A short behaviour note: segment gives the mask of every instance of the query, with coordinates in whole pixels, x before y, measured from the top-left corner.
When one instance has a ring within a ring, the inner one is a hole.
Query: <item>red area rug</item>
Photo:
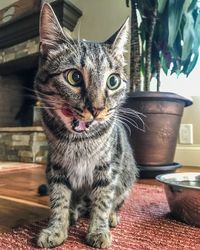
[[[193,227],[171,219],[169,215],[169,209],[163,188],[159,186],[155,186],[140,184],[136,184],[126,202],[120,212],[121,216],[121,223],[114,229],[112,229],[113,241],[113,246],[108,249],[119,250],[200,250],[200,228]],[[38,249],[34,245],[33,240],[38,233],[46,224],[46,222],[40,222],[32,225],[17,229],[10,233],[0,234],[0,250],[5,250],[9,249],[14,250],[27,250]],[[63,245],[55,248],[57,250],[62,250],[66,249],[71,250],[87,250],[94,249],[85,245],[85,237],[87,232],[88,220],[86,219],[81,219],[75,226],[71,227],[68,238]]]

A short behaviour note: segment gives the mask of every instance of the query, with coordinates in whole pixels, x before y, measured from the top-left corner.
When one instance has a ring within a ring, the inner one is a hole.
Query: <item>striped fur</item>
[[[118,118],[119,110],[126,97],[127,89],[126,75],[124,71],[124,60],[123,53],[127,38],[127,31],[128,27],[127,21],[117,34],[113,43],[99,43],[84,41],[76,41],[64,34],[50,6],[46,3],[41,11],[40,34],[41,43],[40,48],[41,52],[39,69],[35,81],[35,91],[43,107],[42,112],[44,129],[48,140],[49,150],[46,174],[49,187],[50,203],[52,214],[47,228],[42,230],[37,241],[39,247],[53,247],[62,243],[67,237],[69,224],[75,222],[80,216],[89,214],[90,220],[87,238],[87,243],[93,247],[102,248],[111,246],[111,235],[108,227],[116,226],[118,222],[117,212],[127,195],[136,177],[136,169],[131,149],[129,145],[126,133]],[[64,76],[70,69],[76,69],[84,76],[80,87],[71,86]],[[108,89],[107,80],[112,73],[120,76],[121,84],[116,90]],[[64,112],[70,112],[67,116]],[[82,131],[77,132],[76,128]]]

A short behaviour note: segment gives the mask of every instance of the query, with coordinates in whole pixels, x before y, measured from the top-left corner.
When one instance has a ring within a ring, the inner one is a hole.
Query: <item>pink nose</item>
[[[93,107],[92,112],[93,116],[96,117],[100,114],[100,112],[104,110],[104,107],[99,107],[97,108]]]

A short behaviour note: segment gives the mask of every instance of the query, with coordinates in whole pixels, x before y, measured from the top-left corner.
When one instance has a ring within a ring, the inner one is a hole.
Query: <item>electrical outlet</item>
[[[193,124],[182,124],[180,125],[179,136],[179,140],[180,144],[193,144]]]

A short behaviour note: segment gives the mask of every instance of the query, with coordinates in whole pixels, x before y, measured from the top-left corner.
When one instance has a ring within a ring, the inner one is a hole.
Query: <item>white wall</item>
[[[14,3],[15,2],[17,1],[15,0],[0,0],[0,9],[3,9],[5,7],[9,6],[9,5]]]
[[[77,37],[79,33],[81,37],[90,40],[104,41],[114,33],[123,23],[128,16],[130,12],[130,8],[127,8],[126,5],[125,0],[71,0],[71,2],[83,11],[83,15],[80,19],[79,24],[75,29],[74,33]]]
[[[200,96],[192,96],[193,101],[193,105],[189,107],[185,108],[183,117],[182,118],[182,123],[185,124],[192,124],[193,126],[193,144],[178,144],[176,149],[175,160],[176,161],[180,162],[184,165],[191,166],[200,166]],[[188,82],[188,89],[190,85],[190,82]],[[196,82],[198,82],[198,77],[197,75]]]

